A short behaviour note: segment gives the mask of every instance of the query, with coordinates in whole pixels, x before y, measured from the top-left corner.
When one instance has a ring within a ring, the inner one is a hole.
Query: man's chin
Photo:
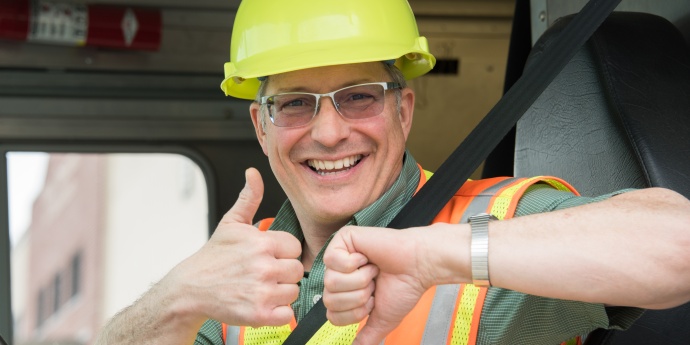
[[[333,224],[338,223],[343,223],[343,225],[351,220],[354,214],[362,208],[350,205],[334,205],[331,203],[326,202],[326,203],[319,205],[320,207],[314,209],[312,213],[320,222]],[[323,207],[324,205],[328,205],[328,207]]]

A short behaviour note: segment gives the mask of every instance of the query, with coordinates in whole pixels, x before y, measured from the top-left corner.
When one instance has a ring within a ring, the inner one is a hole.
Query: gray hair
[[[407,87],[407,83],[405,78],[401,71],[393,64],[382,62],[387,73],[391,77],[392,81],[399,84],[403,88]],[[265,96],[270,77],[260,78],[260,85],[254,102],[260,103],[262,97]],[[260,122],[263,130],[266,126],[267,104],[260,105]],[[400,89],[395,89],[396,99],[396,105],[398,114],[400,111],[402,99],[402,93]]]

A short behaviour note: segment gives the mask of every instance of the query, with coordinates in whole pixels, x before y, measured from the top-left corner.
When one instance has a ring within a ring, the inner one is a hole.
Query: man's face
[[[306,125],[288,128],[275,126],[268,118],[268,114],[262,114],[257,103],[252,104],[250,110],[259,141],[275,175],[294,207],[300,222],[309,222],[319,224],[334,224],[347,222],[353,214],[371,204],[383,194],[394,182],[401,171],[406,139],[411,126],[414,101],[414,93],[408,88],[402,90],[402,99],[399,113],[396,104],[395,90],[386,91],[385,104],[381,114],[365,119],[346,119],[337,112],[330,98],[322,97],[318,114]],[[271,76],[265,95],[289,92],[327,93],[348,86],[370,82],[392,81],[381,62],[332,66],[302,70]],[[260,116],[266,116],[266,127],[262,129]]]

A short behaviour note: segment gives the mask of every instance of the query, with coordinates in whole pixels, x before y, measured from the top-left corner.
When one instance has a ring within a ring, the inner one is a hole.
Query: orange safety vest
[[[488,289],[470,284],[451,284],[435,286],[426,291],[417,304],[396,329],[389,333],[381,344],[410,344],[435,345],[439,344],[458,345],[475,345],[484,301]],[[490,213],[500,219],[511,218],[514,214],[518,201],[529,186],[539,182],[545,183],[558,190],[569,191],[578,194],[574,188],[559,178],[540,176],[531,178],[518,178],[500,177],[474,181],[467,181],[439,213],[432,223],[442,222],[455,224],[466,223],[470,216],[484,212]],[[294,317],[290,324],[277,327],[263,327],[257,328],[222,325],[224,343],[228,345],[257,345],[282,344],[296,326],[297,322]],[[365,323],[366,319],[359,323],[347,326],[334,326],[328,321],[317,331],[307,344],[349,345]],[[274,219],[265,219],[258,223],[259,230],[266,231]],[[418,190],[432,174],[420,168],[421,174]],[[579,337],[562,344],[573,345],[581,345]]]

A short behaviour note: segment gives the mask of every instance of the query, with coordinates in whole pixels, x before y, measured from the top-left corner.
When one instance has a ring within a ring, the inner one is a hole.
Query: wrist
[[[178,342],[189,343],[193,342],[197,332],[205,320],[195,320],[189,317],[190,314],[180,312],[177,302],[170,298],[164,286],[160,282],[155,285],[138,300],[133,304],[116,314],[102,329],[95,344],[165,343],[174,343]]]
[[[174,268],[162,280],[155,284],[152,288],[142,299],[146,298],[150,308],[158,311],[158,319],[165,320],[165,323],[175,327],[177,329],[193,329],[198,330],[201,325],[210,317],[206,316],[208,311],[207,306],[200,305],[199,302],[205,300],[199,296],[195,296],[195,290],[193,286],[186,284],[183,276],[179,276]]]
[[[468,224],[459,224],[437,223],[432,225],[430,231],[425,231],[422,238],[428,243],[433,244],[428,246],[426,253],[427,261],[430,272],[430,282],[429,286],[448,284],[458,284],[471,282],[471,265],[470,252],[461,248],[469,247],[471,238]]]

